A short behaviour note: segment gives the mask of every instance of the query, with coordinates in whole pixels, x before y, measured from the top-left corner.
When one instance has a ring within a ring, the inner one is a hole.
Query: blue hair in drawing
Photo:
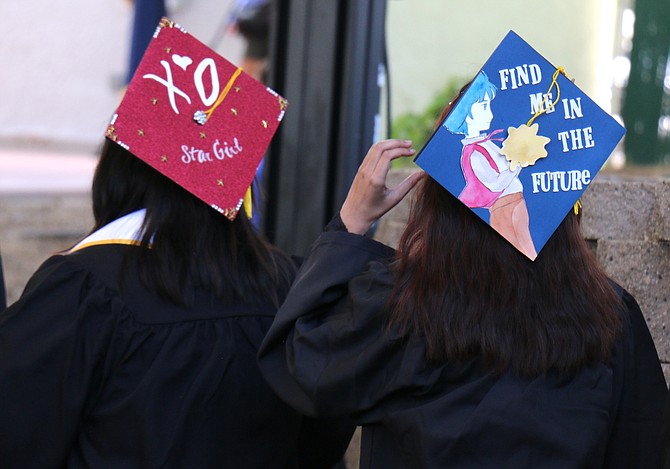
[[[455,107],[446,118],[443,125],[449,131],[456,134],[467,134],[467,126],[465,121],[467,117],[472,118],[471,112],[472,104],[483,101],[488,93],[489,100],[493,100],[497,92],[497,88],[494,84],[490,82],[486,74],[482,71],[480,71],[457,103]]]

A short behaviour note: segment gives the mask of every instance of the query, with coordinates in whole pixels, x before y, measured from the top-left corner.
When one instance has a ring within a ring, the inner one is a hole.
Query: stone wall
[[[0,250],[2,257],[7,293],[7,299],[10,303],[18,299],[28,279],[41,263],[54,253],[69,248],[91,228],[93,221],[89,194],[77,192],[63,193],[51,193],[0,194]]]
[[[670,342],[668,334],[670,283],[670,177],[622,176],[601,172],[582,196],[584,235],[594,248],[599,261],[609,275],[631,293],[637,300],[646,318],[665,372],[666,380],[670,382]],[[395,247],[407,221],[409,196],[380,220],[375,237],[385,243]],[[410,170],[395,170],[390,177],[389,186],[393,186],[408,174]]]

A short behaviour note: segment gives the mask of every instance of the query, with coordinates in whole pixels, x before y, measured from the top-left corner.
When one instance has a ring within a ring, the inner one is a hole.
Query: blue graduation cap
[[[534,260],[551,235],[591,182],[625,133],[625,128],[596,104],[567,77],[563,70],[552,65],[514,32],[510,31],[486,62],[415,159],[418,165],[530,259]]]

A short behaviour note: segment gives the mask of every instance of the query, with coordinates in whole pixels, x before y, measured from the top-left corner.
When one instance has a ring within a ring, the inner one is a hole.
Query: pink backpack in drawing
[[[503,140],[501,139],[491,139],[491,137],[500,131],[495,131],[484,139],[477,142],[470,143],[464,146],[461,159],[461,165],[466,184],[458,198],[462,202],[470,208],[490,208],[498,198],[502,191],[496,192],[489,189],[480,181],[474,173],[471,163],[471,157],[475,150],[481,153],[496,172],[500,173],[500,170],[488,151],[481,143],[490,140]]]

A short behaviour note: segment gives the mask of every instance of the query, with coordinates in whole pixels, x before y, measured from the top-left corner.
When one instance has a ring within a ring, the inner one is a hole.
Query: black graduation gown
[[[237,302],[223,303],[205,291],[193,290],[193,308],[178,307],[162,300],[145,290],[134,271],[129,272],[123,287],[119,284],[124,254],[138,247],[119,245],[103,245],[48,259],[30,280],[21,298],[0,315],[0,467],[4,469],[95,468],[295,468],[301,456],[305,467],[329,467],[343,455],[355,426],[348,420],[318,421],[301,415],[275,396],[261,376],[256,361],[257,350],[277,311],[270,303],[255,307]]]
[[[275,391],[294,407],[312,415],[353,414],[362,427],[361,468],[544,468],[592,468],[596,467],[651,468],[657,456],[660,413],[667,392],[656,351],[638,306],[630,295],[622,291],[630,321],[609,365],[593,366],[566,380],[550,375],[524,380],[508,374],[498,377],[486,372],[476,361],[459,366],[430,367],[424,360],[424,347],[420,341],[409,341],[383,325],[393,276],[388,266],[393,250],[368,238],[339,231],[326,231],[318,238],[261,347],[259,358],[262,372]]]

